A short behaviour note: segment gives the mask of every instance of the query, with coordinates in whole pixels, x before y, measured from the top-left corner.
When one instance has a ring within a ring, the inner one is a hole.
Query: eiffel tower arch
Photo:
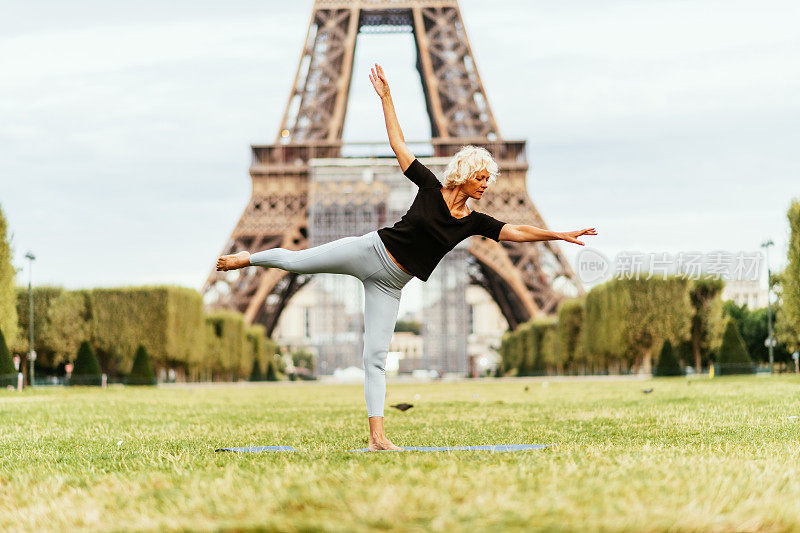
[[[464,144],[483,146],[495,157],[502,175],[480,201],[472,201],[473,207],[508,223],[547,227],[527,192],[525,179],[528,169],[524,140],[508,140],[501,137],[482,84],[456,0],[316,0],[291,93],[273,144],[251,146],[252,196],[221,253],[228,254],[242,250],[257,251],[275,247],[299,250],[313,245],[310,233],[310,207],[331,201],[324,182],[315,183],[313,169],[330,160],[336,166],[342,158],[342,136],[358,34],[405,31],[413,33],[417,62],[432,134],[428,144],[432,149],[431,163],[446,161]],[[584,290],[555,240],[536,243],[498,242],[477,235],[452,253],[467,263],[461,278],[487,289],[512,329],[533,317],[553,314],[563,297],[584,294]],[[229,272],[211,272],[202,289],[208,308],[230,308],[245,313],[248,323],[262,323],[270,336],[291,297],[311,280],[312,276],[272,269],[253,267]],[[351,183],[361,199],[356,205],[374,214],[350,229],[354,235],[394,223],[399,216],[390,219],[385,204],[387,182],[376,180],[367,185]],[[449,253],[440,265],[446,271]],[[383,190],[385,195],[371,193],[369,189]]]

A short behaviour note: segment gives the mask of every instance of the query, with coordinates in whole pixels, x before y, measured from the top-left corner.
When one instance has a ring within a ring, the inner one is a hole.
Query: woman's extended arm
[[[556,232],[528,225],[521,225],[505,224],[501,229],[499,236],[499,240],[519,242],[526,242],[552,240],[563,240],[581,245],[585,244],[576,238],[583,235],[597,235],[596,229],[592,228],[567,232]]]
[[[396,116],[387,81],[380,65],[375,64],[375,67],[371,69],[370,80],[381,100],[390,144],[396,156],[399,164],[403,173],[411,164],[415,158],[413,154],[408,148],[406,144],[398,121]]]

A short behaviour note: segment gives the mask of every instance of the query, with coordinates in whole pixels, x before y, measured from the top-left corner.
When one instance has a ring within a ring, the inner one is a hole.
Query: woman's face
[[[490,177],[489,171],[484,168],[484,169],[474,173],[462,186],[462,191],[468,194],[472,198],[479,200],[488,186],[488,181]]]

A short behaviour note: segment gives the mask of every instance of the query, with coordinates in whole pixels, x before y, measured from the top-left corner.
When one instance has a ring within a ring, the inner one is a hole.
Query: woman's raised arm
[[[390,144],[395,154],[402,171],[405,172],[414,160],[415,156],[408,148],[405,142],[401,128],[397,119],[388,84],[383,71],[380,65],[375,64],[370,73],[370,80],[381,100]]]

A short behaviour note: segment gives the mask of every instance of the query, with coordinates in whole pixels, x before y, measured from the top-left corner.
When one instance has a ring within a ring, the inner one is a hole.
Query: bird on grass
[[[647,394],[652,393],[654,389],[652,388],[648,388],[650,389],[645,389],[641,391],[645,394]]]
[[[413,405],[412,404],[404,403],[397,403],[399,404],[392,405],[390,406],[404,412],[413,407]]]

